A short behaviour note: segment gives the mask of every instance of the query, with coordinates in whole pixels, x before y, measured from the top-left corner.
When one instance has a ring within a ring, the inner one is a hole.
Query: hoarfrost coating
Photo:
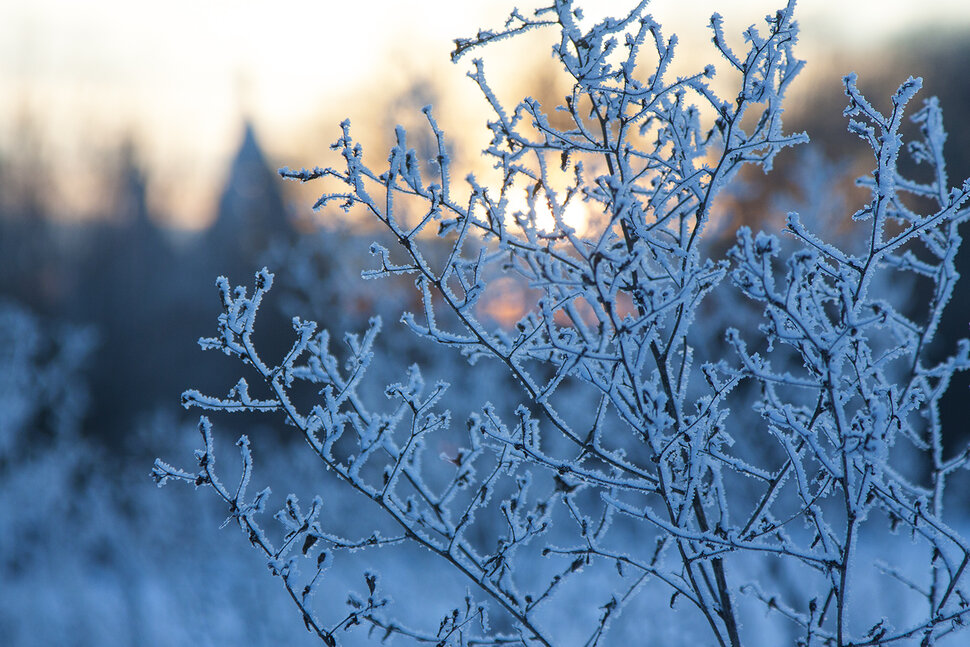
[[[153,476],[211,486],[293,599],[305,626],[329,646],[349,638],[344,630],[361,624],[370,636],[436,644],[517,645],[613,644],[677,627],[699,644],[929,645],[966,640],[968,542],[944,515],[947,481],[968,464],[970,451],[945,452],[937,405],[953,374],[970,366],[966,339],[935,361],[927,349],[958,278],[954,266],[970,185],[951,186],[944,169],[942,110],[932,98],[910,112],[920,136],[905,143],[900,130],[921,81],[904,80],[883,115],[858,91],[854,74],[845,78],[848,130],[871,146],[875,170],[858,181],[871,195],[850,217],[856,233],[835,245],[821,224],[788,214],[782,238],[740,226],[726,255],[708,229],[721,193],[747,164],[770,170],[778,152],[808,139],[782,130],[782,99],[804,63],[795,57],[794,2],[743,32],[744,52],[731,48],[722,16],[711,17],[712,43],[738,88],[725,99],[711,88],[715,66],[671,79],[677,37],[666,38],[641,1],[629,14],[583,28],[581,11],[565,0],[529,15],[514,11],[502,28],[457,41],[453,59],[490,43],[541,28],[553,32],[553,52],[571,86],[555,119],[532,97],[507,110],[492,90],[479,58],[468,73],[494,112],[486,151],[499,178],[489,185],[468,174],[465,189],[454,181],[446,139],[429,106],[423,110],[436,152],[428,172],[400,126],[383,171],[370,167],[346,120],[333,147],[343,165],[279,172],[287,179],[330,182],[315,208],[359,209],[383,225],[389,240],[369,248],[377,262],[364,278],[413,277],[418,296],[400,319],[419,339],[461,355],[487,376],[486,358],[505,375],[500,398],[458,411],[475,393],[456,392],[411,364],[391,385],[367,377],[387,370],[376,354],[380,318],[332,352],[329,333],[294,317],[294,342],[278,361],[264,361],[253,342],[256,315],[275,278],[263,268],[252,290],[218,279],[222,307],[217,334],[199,344],[239,358],[251,372],[222,398],[186,390],[183,405],[230,412],[278,412],[335,478],[307,507],[291,494],[278,514],[279,533],[262,526],[269,489],[249,498],[254,456],[247,436],[240,438],[241,472],[234,486],[218,478],[212,422],[203,416],[197,472],[183,471],[158,460]],[[495,277],[508,277],[539,296],[512,327],[495,326],[481,311]],[[445,567],[455,576],[424,588],[457,597],[435,618],[406,603],[422,585],[418,574]],[[360,560],[363,586],[346,595],[321,584],[338,560]],[[321,516],[340,497],[360,503],[353,518]],[[588,214],[581,236],[564,215],[573,204]],[[931,287],[906,296],[895,288],[911,276]],[[385,563],[394,578],[379,578],[358,552]],[[905,151],[918,165],[915,177],[902,176],[898,160]],[[407,615],[398,616],[387,590],[395,590]]]

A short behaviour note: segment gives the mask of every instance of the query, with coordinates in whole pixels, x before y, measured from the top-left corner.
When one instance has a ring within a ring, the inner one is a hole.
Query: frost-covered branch
[[[219,483],[207,420],[197,474],[157,463],[154,476],[212,486],[285,584],[311,630],[333,646],[337,629],[367,622],[372,630],[440,644],[570,645],[576,635],[600,645],[631,606],[660,597],[687,604],[714,644],[735,647],[759,642],[754,609],[768,608],[800,645],[886,645],[915,638],[930,645],[967,620],[966,574],[970,545],[942,511],[948,478],[968,465],[969,451],[946,455],[938,403],[955,372],[970,368],[970,344],[962,340],[944,361],[930,360],[927,350],[957,280],[954,261],[970,188],[948,186],[941,112],[934,99],[913,115],[921,139],[904,143],[899,127],[921,83],[909,78],[893,96],[891,114],[878,113],[847,76],[849,130],[872,146],[876,170],[858,183],[872,191],[869,202],[852,214],[862,251],[845,250],[790,213],[783,239],[741,227],[726,258],[714,256],[707,232],[719,195],[747,164],[770,171],[776,154],[808,138],[782,130],[783,97],[804,63],[795,57],[794,1],[743,33],[747,52],[731,48],[720,15],[711,18],[714,47],[737,82],[738,94],[722,98],[710,86],[716,66],[673,79],[669,67],[678,45],[638,4],[628,15],[590,25],[570,0],[561,0],[528,18],[515,10],[503,29],[456,41],[455,54],[541,27],[559,31],[552,49],[571,85],[554,126],[547,109],[529,97],[509,111],[491,88],[479,59],[468,74],[494,112],[486,155],[497,180],[455,182],[446,136],[429,106],[424,111],[436,153],[429,173],[400,126],[382,171],[369,165],[346,120],[332,148],[344,161],[337,167],[279,171],[287,179],[336,183],[315,206],[361,210],[384,226],[393,246],[372,244],[376,265],[364,278],[413,277],[416,307],[400,319],[416,337],[474,362],[494,361],[517,388],[453,421],[447,382],[427,387],[417,364],[391,386],[369,384],[381,322],[376,317],[363,335],[346,335],[343,362],[329,348],[329,333],[295,317],[293,344],[276,365],[265,363],[252,342],[256,313],[274,278],[266,269],[257,274],[253,294],[220,278],[221,315],[217,335],[199,344],[237,358],[254,371],[259,391],[243,378],[222,398],[187,390],[182,404],[216,411],[280,414],[331,473],[395,531],[359,540],[322,526],[318,498],[304,514],[292,496],[277,517],[285,531],[278,548],[256,522],[269,491],[246,502],[252,463],[248,442],[242,438],[242,477],[234,492]],[[388,605],[367,574],[370,597],[352,602],[350,614],[324,624],[307,603],[335,552],[419,545],[487,601],[456,606],[434,634],[387,619]],[[512,327],[497,327],[481,314],[499,275],[539,295]],[[852,597],[858,582],[875,576],[898,588],[912,614],[889,621],[886,610]],[[860,555],[897,543],[924,561],[921,566],[883,565],[870,574]],[[598,613],[562,625],[561,602],[578,589]],[[892,287],[909,274],[935,286],[904,301]],[[897,162],[905,151],[929,170],[917,180],[902,177]],[[317,568],[297,596],[295,547]],[[435,463],[429,447],[464,442]],[[501,630],[488,625],[486,608],[499,612]],[[388,404],[376,407],[371,396],[382,387]]]

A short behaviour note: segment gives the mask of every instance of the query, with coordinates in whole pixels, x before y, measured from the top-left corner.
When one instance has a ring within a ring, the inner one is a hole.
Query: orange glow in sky
[[[382,1],[292,0],[282,3],[265,0],[170,0],[158,4],[125,0],[33,0],[0,4],[0,154],[9,155],[26,119],[42,131],[48,154],[81,170],[92,165],[91,151],[130,136],[158,179],[160,205],[174,213],[175,223],[190,226],[212,205],[205,188],[219,185],[246,116],[252,119],[271,154],[290,166],[317,163],[306,149],[310,134],[321,142],[363,97],[379,105],[389,87],[405,88],[410,78],[434,76],[440,87],[454,88],[457,103],[480,104],[476,90],[464,76],[471,63],[464,61],[453,67],[448,61],[453,37],[472,35],[478,27],[498,27],[513,4],[488,0],[388,0]],[[932,2],[812,0],[803,2],[796,11],[803,28],[803,57],[834,44],[868,48],[905,28],[943,22],[949,25],[970,25],[970,5],[964,0],[936,0]],[[691,1],[656,0],[650,8],[669,33],[678,32],[684,45],[710,42],[705,26],[710,13],[720,10],[735,33],[776,9],[780,0]],[[596,0],[594,13],[616,12],[631,3],[619,0]],[[515,70],[519,60],[498,61],[495,70]]]

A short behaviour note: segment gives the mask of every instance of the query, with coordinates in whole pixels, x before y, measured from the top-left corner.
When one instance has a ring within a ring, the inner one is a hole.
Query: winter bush
[[[965,339],[938,362],[926,352],[958,278],[953,265],[970,186],[951,187],[944,167],[941,110],[932,98],[911,113],[920,137],[904,144],[900,128],[921,81],[903,81],[884,115],[859,93],[854,75],[845,78],[847,128],[872,148],[875,170],[858,181],[871,197],[850,216],[856,235],[831,243],[824,224],[788,214],[782,238],[741,227],[725,257],[709,239],[719,196],[748,164],[769,171],[779,151],[808,139],[782,130],[782,99],[804,63],[795,57],[794,2],[743,33],[744,50],[730,46],[721,16],[711,17],[712,41],[737,89],[723,96],[712,89],[715,67],[672,79],[676,37],[666,38],[640,2],[627,16],[592,24],[567,0],[529,15],[514,11],[502,28],[457,41],[453,59],[498,40],[543,28],[555,33],[553,53],[573,86],[553,114],[528,97],[509,112],[489,85],[480,59],[469,74],[494,112],[485,156],[494,166],[496,181],[454,181],[446,139],[429,106],[423,111],[438,148],[430,166],[411,149],[403,127],[382,171],[372,169],[346,121],[333,149],[344,158],[340,167],[280,171],[284,178],[332,183],[315,206],[362,210],[385,227],[393,244],[370,246],[377,263],[363,278],[413,280],[418,296],[400,321],[439,355],[463,356],[473,387],[455,394],[443,380],[428,383],[416,364],[385,388],[368,380],[387,368],[374,351],[381,319],[332,350],[328,331],[294,317],[295,342],[279,359],[265,361],[253,340],[256,315],[275,278],[265,269],[257,273],[252,292],[221,277],[218,333],[199,344],[240,359],[250,372],[222,398],[186,390],[183,405],[225,412],[276,412],[324,465],[321,495],[303,503],[292,493],[276,515],[281,531],[263,526],[270,488],[252,494],[253,458],[249,437],[240,437],[241,471],[229,477],[216,469],[213,424],[203,416],[197,470],[186,471],[157,460],[153,475],[160,484],[175,478],[213,489],[293,599],[307,628],[330,646],[363,636],[444,645],[690,644],[929,645],[966,639],[968,543],[944,513],[948,479],[967,465],[970,450],[945,455],[937,405],[953,373],[970,365]],[[511,328],[490,322],[482,302],[509,280],[534,297]],[[917,163],[915,178],[901,175],[897,163],[904,152]],[[347,567],[365,570],[357,585],[346,581]]]

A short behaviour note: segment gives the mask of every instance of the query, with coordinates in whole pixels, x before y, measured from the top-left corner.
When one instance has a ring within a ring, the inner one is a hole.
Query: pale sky
[[[327,119],[341,119],[365,95],[377,103],[395,86],[402,89],[416,73],[432,74],[454,93],[475,93],[465,75],[470,61],[453,66],[447,61],[454,37],[472,35],[478,27],[499,27],[513,3],[493,0],[287,0],[169,0],[155,4],[122,0],[0,0],[0,152],[7,152],[18,135],[25,114],[42,129],[48,153],[78,167],[92,166],[92,151],[108,152],[121,136],[131,136],[164,187],[160,207],[181,212],[175,216],[186,222],[210,205],[201,198],[202,187],[220,183],[228,159],[238,142],[243,114],[251,115],[265,144],[276,156],[302,155],[308,127],[321,132]],[[871,48],[907,28],[931,24],[970,25],[970,4],[965,0],[803,0],[795,11],[802,26],[803,58],[828,47]],[[669,33],[677,31],[684,47],[709,44],[706,20],[715,9],[724,14],[729,30],[737,32],[776,9],[780,1],[750,0],[655,0],[651,9]],[[596,0],[597,13],[629,6],[628,0]],[[518,60],[498,62],[497,70],[515,71]],[[524,12],[540,4],[518,2]],[[288,165],[312,164],[313,160],[297,159]]]

